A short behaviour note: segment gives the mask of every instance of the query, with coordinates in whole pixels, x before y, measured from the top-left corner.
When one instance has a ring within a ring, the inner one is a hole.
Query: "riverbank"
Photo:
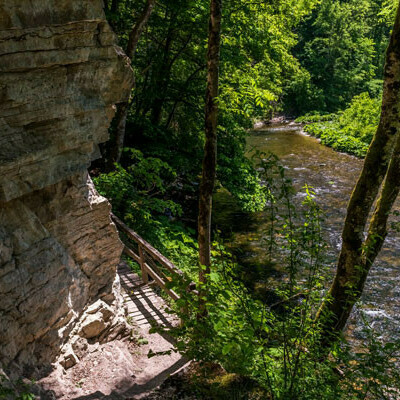
[[[359,158],[364,158],[378,126],[380,114],[380,98],[371,98],[366,92],[354,97],[352,101],[346,109],[333,114],[315,113],[307,114],[296,119],[296,122],[304,124],[303,130],[310,135],[320,139],[322,144],[332,148],[337,151],[353,155]]]
[[[325,121],[327,122],[312,123],[303,125],[303,130],[309,135],[319,139],[321,144],[330,147],[336,151],[353,155],[359,158],[364,158],[369,148],[369,144],[358,138],[348,134],[344,133],[335,121]]]

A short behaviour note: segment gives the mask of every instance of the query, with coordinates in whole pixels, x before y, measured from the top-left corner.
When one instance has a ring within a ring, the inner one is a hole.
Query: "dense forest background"
[[[265,246],[271,257],[266,269],[278,261],[284,263],[285,275],[281,286],[273,292],[257,291],[243,279],[243,271],[215,233],[213,251],[213,269],[208,282],[207,298],[197,300],[208,308],[207,320],[197,318],[199,303],[184,294],[176,312],[185,307],[185,328],[175,331],[178,350],[193,358],[222,364],[225,369],[250,379],[260,398],[283,399],[337,399],[398,398],[398,373],[395,365],[399,342],[381,344],[366,325],[365,341],[355,354],[345,340],[328,353],[321,345],[321,332],[313,320],[330,276],[323,255],[325,246],[321,223],[322,213],[315,201],[312,188],[307,188],[301,212],[293,201],[293,188],[278,160],[273,156],[256,154],[250,159],[245,140],[256,121],[269,121],[273,116],[282,115],[307,123],[306,131],[335,149],[364,157],[379,123],[385,58],[397,6],[394,0],[304,0],[256,1],[226,0],[223,5],[218,105],[219,111],[216,189],[228,192],[239,208],[248,213],[269,209],[271,224]],[[198,200],[203,158],[205,94],[207,78],[207,49],[209,2],[185,0],[109,0],[105,5],[108,20],[119,37],[120,46],[130,53],[134,36],[138,39],[131,57],[136,80],[129,103],[120,108],[111,130],[111,140],[102,147],[103,158],[94,164],[91,171],[98,190],[112,202],[114,212],[186,273],[189,280],[196,280],[198,268],[198,245],[196,239]],[[189,282],[180,282],[182,288]],[[121,125],[124,134],[121,142]]]

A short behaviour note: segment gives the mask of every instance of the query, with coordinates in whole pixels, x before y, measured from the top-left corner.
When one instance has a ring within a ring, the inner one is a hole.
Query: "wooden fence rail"
[[[110,215],[117,226],[128,238],[136,243],[139,250],[135,251],[124,242],[124,253],[136,261],[140,265],[143,283],[148,283],[150,278],[174,300],[178,300],[180,297],[176,292],[166,287],[166,282],[177,276],[184,276],[183,272],[179,269],[169,260],[125,224],[117,217],[113,214]],[[169,277],[158,268],[157,264],[169,271],[172,276]],[[195,284],[191,283],[187,290],[196,293]]]

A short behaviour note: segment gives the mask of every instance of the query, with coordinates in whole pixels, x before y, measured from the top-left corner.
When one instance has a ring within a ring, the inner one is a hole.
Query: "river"
[[[340,251],[341,241],[341,233],[345,216],[347,203],[362,167],[362,160],[349,155],[336,152],[320,144],[318,140],[304,134],[300,126],[293,124],[283,124],[270,126],[253,132],[248,139],[248,147],[277,155],[286,170],[287,176],[291,178],[296,189],[299,190],[306,184],[313,187],[316,194],[316,201],[325,212],[324,229],[329,249],[327,253],[332,264],[331,273],[333,278],[334,272],[334,260]],[[363,305],[361,311],[384,336],[400,338],[400,234],[390,231],[384,246],[369,275],[362,299]],[[214,200],[214,224],[225,233],[229,232],[227,243],[248,271],[267,263],[262,238],[267,222],[267,216],[263,212],[252,214],[241,212],[231,197],[225,192],[218,192]],[[294,202],[301,203],[304,194],[300,192],[295,197]],[[355,336],[361,335],[361,328],[357,323],[354,329]],[[353,318],[354,322],[360,318]]]

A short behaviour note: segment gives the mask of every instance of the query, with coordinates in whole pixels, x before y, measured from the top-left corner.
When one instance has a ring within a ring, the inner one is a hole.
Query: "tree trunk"
[[[110,141],[109,151],[107,155],[107,159],[106,170],[108,172],[114,170],[114,164],[119,162],[121,157],[124,144],[127,117],[129,109],[129,102],[118,103],[116,113],[114,118],[115,128],[114,136],[112,141]]]
[[[129,37],[128,45],[126,51],[127,56],[132,60],[138,44],[141,35],[152,13],[155,6],[156,0],[147,0],[145,7],[141,15],[132,30]]]
[[[151,106],[151,121],[153,125],[157,125],[160,123],[161,119],[162,110],[165,99],[167,89],[170,79],[172,66],[169,59],[171,47],[174,41],[174,36],[175,30],[174,26],[176,15],[175,13],[172,13],[170,17],[169,25],[170,24],[164,46],[162,62],[156,72],[155,77],[155,81],[154,83],[158,90],[154,99]]]
[[[165,125],[165,129],[169,129],[170,126],[172,122],[176,109],[178,105],[182,100],[181,96],[175,100],[175,101],[167,119],[167,121]],[[189,76],[184,83],[182,92],[185,93],[188,88],[189,87],[191,82],[199,72],[205,68],[205,64],[204,66],[200,66],[192,73]]]
[[[399,173],[400,141],[399,135],[400,121],[400,16],[398,8],[394,27],[386,56],[382,105],[382,111],[379,125],[366,157],[363,169],[349,202],[345,224],[342,235],[342,248],[339,258],[336,275],[327,299],[322,305],[317,315],[317,322],[321,324],[322,330],[321,343],[323,347],[329,347],[344,328],[353,307],[360,297],[369,271],[385,240],[388,214],[399,191],[400,180]],[[371,221],[367,239],[364,241],[364,234],[371,209],[377,197],[383,181],[382,194],[378,201]]]
[[[122,153],[125,138],[126,124],[129,108],[129,101],[117,104],[117,111],[114,120],[115,130],[114,139],[110,143],[106,169],[110,171],[114,169],[114,164],[120,161]],[[127,55],[132,61],[141,35],[151,15],[157,0],[147,0],[144,10],[133,28],[130,34],[126,52]]]
[[[218,108],[217,100],[219,85],[219,70],[222,14],[222,0],[211,0],[210,11],[207,65],[207,84],[205,114],[205,142],[204,155],[202,167],[202,178],[200,187],[199,198],[198,235],[200,268],[199,277],[200,282],[206,283],[206,275],[210,273],[211,259],[211,223],[212,197],[215,183],[217,156],[217,130]],[[205,304],[202,311],[200,308],[200,315],[204,315],[205,311]],[[204,296],[204,292],[200,290],[200,297]]]

